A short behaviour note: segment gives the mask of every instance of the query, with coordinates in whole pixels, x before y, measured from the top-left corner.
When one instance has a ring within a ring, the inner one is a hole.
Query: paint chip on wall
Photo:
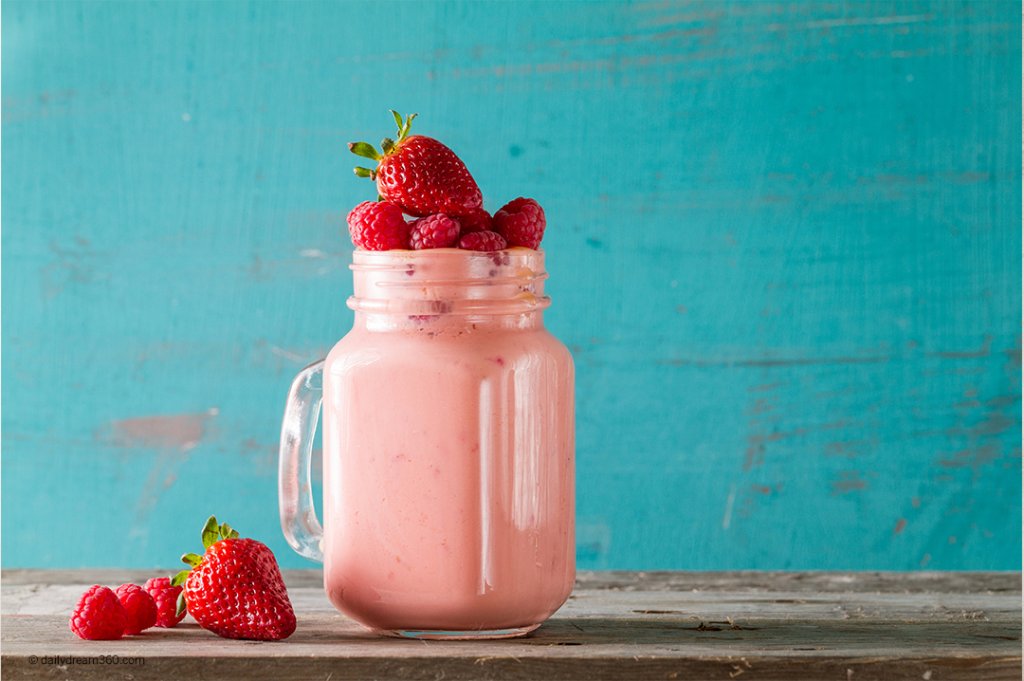
[[[110,425],[112,432],[111,440],[113,444],[124,447],[141,447],[148,448],[190,450],[200,443],[206,434],[209,421],[219,414],[219,409],[215,407],[200,413],[146,416],[112,421]]]

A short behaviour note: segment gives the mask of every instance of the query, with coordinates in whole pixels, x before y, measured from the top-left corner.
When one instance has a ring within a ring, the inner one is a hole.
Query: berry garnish
[[[88,640],[113,640],[122,638],[127,624],[127,615],[117,595],[109,588],[94,584],[83,594],[75,608],[70,619],[70,630],[80,638]]]
[[[185,616],[185,612],[177,613],[177,602],[183,587],[172,585],[169,577],[157,577],[150,579],[145,583],[144,588],[154,600],[157,613],[155,627],[174,628]]]
[[[280,640],[292,635],[296,626],[296,619],[276,560],[270,549],[259,541],[239,537],[239,533],[226,524],[218,524],[215,517],[211,516],[201,532],[205,552],[202,556],[192,553],[182,555],[182,561],[191,566],[174,576],[170,583],[185,586],[178,607],[179,614],[186,609],[203,628],[225,638],[261,640]]]
[[[478,186],[461,159],[448,147],[435,139],[419,135],[408,136],[415,113],[404,119],[396,112],[391,111],[399,128],[396,141],[386,138],[381,143],[383,154],[366,142],[349,143],[349,148],[356,155],[377,161],[377,168],[356,167],[357,176],[375,179],[379,195],[385,200],[393,203],[412,216],[424,216],[439,213],[455,216],[467,215],[482,206],[482,195]]]
[[[459,223],[454,219],[443,214],[436,214],[419,219],[412,223],[410,234],[410,242],[412,249],[417,250],[452,247],[459,237],[460,229]]]
[[[507,248],[506,240],[498,233],[491,231],[480,231],[478,232],[472,232],[461,237],[459,247],[466,250],[483,251],[497,251]]]
[[[373,251],[408,248],[410,227],[404,218],[401,208],[394,204],[385,201],[377,202],[366,201],[356,206],[348,215],[347,221],[352,241],[357,247]]]
[[[457,218],[461,229],[460,234],[463,235],[473,232],[484,231],[489,231],[493,229],[492,224],[492,216],[485,210],[482,207],[466,215]]]
[[[116,588],[115,592],[125,611],[127,619],[124,630],[124,634],[137,634],[155,625],[157,620],[157,606],[152,596],[141,586],[134,584],[122,584]]]
[[[544,212],[540,205],[533,199],[519,197],[509,202],[495,213],[493,218],[494,230],[505,238],[509,246],[519,246],[534,249],[538,248],[542,239],[546,224],[546,220]]]

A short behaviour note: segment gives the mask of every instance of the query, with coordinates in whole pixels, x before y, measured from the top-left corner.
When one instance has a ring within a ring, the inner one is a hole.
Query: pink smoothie
[[[354,329],[332,349],[324,368],[324,555],[326,591],[336,607],[364,625],[381,630],[477,631],[533,627],[548,617],[568,598],[574,579],[574,421],[573,364],[567,349],[543,328],[543,253],[515,248],[498,255],[440,249],[355,254]]]

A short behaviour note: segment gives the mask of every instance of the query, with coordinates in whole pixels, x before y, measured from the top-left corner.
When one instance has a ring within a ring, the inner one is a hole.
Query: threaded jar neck
[[[369,251],[358,250],[353,253],[353,294],[346,303],[361,317],[374,317],[369,326],[405,326],[404,320],[421,325],[427,323],[496,324],[520,327],[539,325],[542,311],[550,305],[550,298],[544,294],[543,283],[546,277],[543,251],[521,248],[510,249],[489,253],[452,249]]]

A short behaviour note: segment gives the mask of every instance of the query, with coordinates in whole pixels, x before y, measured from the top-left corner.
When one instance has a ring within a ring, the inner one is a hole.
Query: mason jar
[[[281,437],[280,506],[284,536],[300,554],[324,563],[325,591],[338,610],[365,626],[383,633],[420,638],[495,638],[526,635],[558,609],[570,594],[575,576],[574,517],[574,366],[568,349],[544,328],[543,313],[551,301],[544,293],[544,255],[542,251],[516,248],[490,253],[450,249],[375,252],[356,250],[353,257],[354,293],[347,303],[355,312],[353,328],[333,348],[326,359],[303,370],[292,384]],[[309,484],[310,455],[321,398],[323,403],[323,525],[315,518]]]

